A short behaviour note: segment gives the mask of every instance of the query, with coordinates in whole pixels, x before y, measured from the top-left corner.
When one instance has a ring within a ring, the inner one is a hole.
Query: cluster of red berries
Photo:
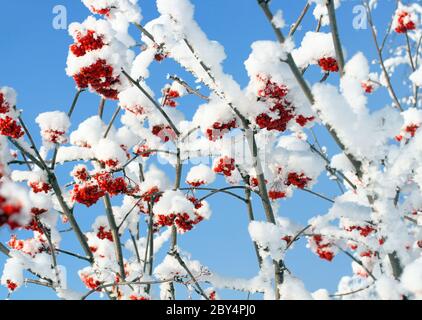
[[[51,190],[51,186],[47,183],[42,181],[33,181],[28,183],[30,188],[31,188],[34,193],[40,193],[42,192],[47,193]]]
[[[92,206],[94,204],[107,193],[112,196],[120,194],[133,194],[134,190],[131,188],[129,188],[124,178],[120,177],[114,178],[111,173],[107,172],[101,172],[93,175],[90,179],[84,180],[79,184],[75,184],[72,193],[72,200],[85,205],[88,207]],[[82,177],[86,178],[84,172]]]
[[[101,282],[97,279],[96,279],[92,276],[87,275],[82,273],[81,278],[82,281],[88,289],[100,291],[100,289],[98,288],[101,284]]]
[[[15,222],[14,216],[15,216],[20,214],[22,209],[22,205],[18,203],[14,203],[10,202],[5,198],[2,196],[0,196],[0,227],[6,224],[12,229],[16,229],[17,228],[22,227],[16,220]]]
[[[171,226],[175,224],[177,228],[183,232],[189,231],[193,228],[194,222],[187,213],[175,213],[177,214],[161,215],[157,215],[156,218],[156,226]]]
[[[18,139],[24,135],[24,133],[21,126],[18,124],[17,119],[12,118],[8,113],[9,113],[11,107],[10,103],[7,99],[4,94],[0,92],[0,116],[1,114],[0,123],[0,134],[6,136],[16,139]]]
[[[193,204],[195,209],[200,209],[203,205],[203,204],[200,200],[193,196],[190,197],[188,197],[188,200]]]
[[[203,217],[198,214],[194,213],[196,217],[192,218],[188,213],[185,212],[181,213],[172,213],[168,215],[157,215],[156,220],[155,227],[157,228],[163,226],[171,226],[174,224],[181,233],[183,233],[192,230],[193,227],[202,221],[203,221]],[[200,209],[203,205],[199,200],[194,197],[188,197],[188,200],[194,204],[195,209]]]
[[[375,256],[375,253],[374,252],[370,250],[365,250],[367,251],[364,251],[360,253],[360,257],[365,257],[372,258],[370,257]]]
[[[163,94],[164,98],[163,105],[166,106],[173,107],[173,108],[177,106],[178,104],[175,99],[179,98],[180,97],[180,93],[178,91],[174,90],[173,90],[169,87],[168,87],[163,90]]]
[[[96,181],[101,189],[102,190],[108,193],[113,196],[116,195],[125,193],[128,191],[128,187],[126,182],[124,178],[122,177],[113,178],[112,174],[108,172],[102,172],[94,175],[93,177]]]
[[[211,141],[215,141],[222,138],[226,133],[233,129],[237,127],[237,124],[235,119],[232,120],[226,123],[216,122],[212,125],[212,127],[207,129],[206,134],[207,138]]]
[[[317,247],[316,252],[321,259],[324,259],[331,262],[334,257],[334,252],[331,250],[332,244],[324,239],[323,239],[322,235],[315,235],[311,238],[315,243]]]
[[[80,32],[77,36],[77,42],[71,45],[70,48],[71,52],[77,57],[79,57],[83,56],[88,52],[100,49],[104,46],[103,37],[104,36],[99,35],[98,36],[94,30],[88,30],[86,34],[84,35],[83,36]]]
[[[230,177],[235,169],[235,160],[232,158],[225,156],[220,158],[219,158],[215,165],[214,166],[213,170],[217,173],[221,173],[225,176]]]
[[[106,239],[112,242],[113,242],[113,236],[111,230],[105,230],[107,229],[103,226],[100,226],[96,235],[99,239],[103,240]]]
[[[31,219],[30,223],[25,226],[26,231],[27,230],[31,230],[35,232],[37,232],[42,235],[44,234],[44,232],[42,226],[41,226],[39,221],[36,219],[35,218],[36,215],[34,215],[35,216]],[[48,211],[44,209],[45,210],[44,212]],[[33,214],[32,211],[31,209],[31,213]]]
[[[202,180],[198,180],[188,181],[187,179],[186,183],[190,185],[195,188],[196,188],[202,185],[206,184],[206,182]]]
[[[257,177],[250,177],[249,182],[250,187],[255,188],[259,186],[259,182]]]
[[[281,238],[281,239],[285,241],[286,243],[286,245],[290,245],[291,244],[293,240],[293,236],[289,235],[286,235]]]
[[[108,159],[106,160],[101,160],[100,162],[103,167],[114,168],[115,168],[119,165],[119,161],[114,159]]]
[[[76,170],[72,171],[72,175],[76,180],[81,181],[88,181],[90,177],[90,175],[85,166],[79,166],[81,167],[77,167]]]
[[[6,282],[8,290],[12,292],[16,290],[18,286],[16,283],[11,280],[8,279]]]
[[[170,126],[166,125],[156,125],[152,127],[152,132],[154,135],[159,137],[163,142],[167,142],[176,138],[176,135],[174,131]]]
[[[136,155],[146,158],[150,157],[152,153],[150,150],[149,152],[150,148],[145,144],[141,144],[143,145],[139,145],[135,146],[133,150]]]
[[[346,231],[351,232],[355,230],[357,230],[361,236],[365,237],[369,236],[372,232],[376,232],[376,229],[369,225],[363,226],[364,227],[360,226],[355,225],[345,228]]]
[[[312,121],[316,119],[315,118],[314,116],[308,117],[306,117],[302,115],[298,115],[295,119],[296,123],[297,123],[301,126],[304,127],[307,123]]]
[[[408,134],[411,136],[409,137],[414,137],[416,133],[417,130],[419,129],[420,125],[414,124],[410,124],[406,126],[404,130],[404,134]],[[403,135],[401,134],[395,137],[396,140],[400,142],[403,138]]]
[[[154,48],[157,50],[154,56],[154,60],[158,62],[161,62],[168,57],[168,53],[164,52],[163,47],[164,46],[161,46],[154,44]]]
[[[16,120],[8,116],[4,117],[6,118],[0,118],[0,134],[6,136],[16,139],[18,139],[24,135],[24,133],[21,126],[17,124]]]
[[[287,179],[285,183],[288,186],[293,185],[298,188],[300,189],[304,189],[312,179],[306,176],[305,174],[301,173],[299,174],[295,172],[290,172],[287,177]]]
[[[90,87],[98,93],[104,97],[109,99],[116,100],[118,99],[118,91],[111,87],[120,83],[120,79],[118,75],[114,75],[114,70],[112,66],[108,65],[106,61],[102,59],[98,59],[95,63],[87,67],[83,67],[78,74],[74,75],[74,79],[77,85],[80,89],[84,89]]]
[[[87,182],[80,185],[76,183],[72,191],[72,200],[85,205],[85,206],[89,207],[96,203],[97,201],[105,195],[105,192],[99,187],[97,183],[93,182]]]
[[[287,97],[289,90],[286,85],[275,83],[268,78],[264,78],[260,76],[256,77],[264,83],[264,88],[258,91],[258,100],[266,102],[270,105],[269,112],[262,113],[257,116],[255,121],[261,129],[273,130],[282,132],[286,131],[288,123],[293,119],[301,126],[305,126],[309,122],[314,120],[314,117],[306,117],[302,115],[295,115],[295,108]]]
[[[6,113],[10,111],[10,106],[8,102],[5,98],[3,94],[3,93],[0,92],[0,113],[2,114]]]
[[[318,60],[318,64],[324,72],[337,72],[339,71],[339,67],[336,59],[331,57],[325,57]]]
[[[364,92],[369,94],[373,92],[374,90],[374,85],[369,81],[363,81],[361,84],[361,86],[364,91]]]
[[[403,10],[397,14],[395,19],[397,19],[397,24],[394,30],[398,33],[406,33],[406,32],[411,30],[415,30],[416,26],[414,21],[411,20],[411,15],[406,11]]]
[[[20,251],[24,253],[33,257],[34,257],[39,253],[45,252],[47,250],[46,249],[42,244],[38,247],[34,247],[32,243],[35,239],[21,240],[17,239],[16,235],[12,235],[10,239],[7,244],[12,249]]]
[[[208,295],[208,299],[211,300],[216,300],[216,291],[215,290],[211,291]]]
[[[275,117],[273,117],[267,113],[262,113],[257,116],[256,121],[257,125],[261,128],[265,128],[268,130],[276,130],[281,132],[285,131],[290,120],[294,119],[294,108],[291,103],[286,97],[289,91],[287,87],[282,84],[280,85],[268,79],[257,78],[265,82],[265,87],[259,90],[258,93],[259,100],[268,102],[272,105],[269,110],[270,112],[275,114]]]
[[[92,6],[90,8],[92,12],[96,13],[100,15],[109,16],[112,8],[98,8],[98,9]]]
[[[153,201],[154,202],[158,202],[162,195],[158,188],[154,186],[147,191],[142,194],[141,197],[144,201],[149,202]]]
[[[66,137],[65,136],[65,131],[59,130],[50,129],[48,130],[44,130],[42,133],[44,139],[52,143],[59,144],[66,143],[67,141]]]
[[[268,193],[269,198],[274,201],[275,200],[281,199],[286,197],[286,192],[273,189],[270,189]]]
[[[38,216],[48,211],[49,210],[42,208],[38,208],[34,207],[32,208],[31,209],[31,214],[34,216]]]

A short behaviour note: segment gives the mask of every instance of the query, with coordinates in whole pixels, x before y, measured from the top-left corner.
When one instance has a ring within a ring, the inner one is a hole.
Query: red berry
[[[325,57],[327,58],[322,58],[318,60],[318,64],[322,69],[323,70],[327,72],[337,72],[339,71],[339,67],[336,59],[335,59],[331,57]]]

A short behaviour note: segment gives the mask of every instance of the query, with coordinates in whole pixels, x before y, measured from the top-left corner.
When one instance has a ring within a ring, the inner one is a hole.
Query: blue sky
[[[38,113],[53,110],[67,110],[75,92],[74,82],[64,74],[68,47],[71,42],[66,30],[55,30],[52,25],[54,16],[53,9],[56,5],[64,5],[67,9],[68,22],[83,21],[90,12],[78,1],[41,0],[3,1],[0,13],[0,37],[2,44],[0,54],[0,86],[8,85],[15,88],[18,93],[18,107],[24,110],[23,116],[32,131],[38,133],[33,121]],[[210,221],[202,223],[194,230],[179,238],[181,247],[191,253],[194,259],[198,259],[213,270],[227,276],[253,277],[258,270],[247,229],[247,217],[245,208],[240,204],[234,204],[223,195],[209,199],[214,213]],[[250,46],[255,40],[275,39],[269,26],[254,0],[193,0],[196,7],[196,19],[211,39],[219,41],[225,48],[227,56],[225,68],[243,87],[248,81],[243,63],[250,53]],[[306,287],[312,291],[323,287],[334,293],[338,281],[342,275],[351,273],[350,260],[340,254],[331,263],[321,260],[304,247],[304,243],[300,243],[288,254],[286,263],[293,273],[305,281]],[[353,30],[354,7],[361,1],[349,0],[344,2],[338,14],[341,35],[348,57],[362,50],[370,60],[376,57],[369,30]],[[303,223],[312,216],[325,213],[330,204],[308,194],[298,191],[293,199],[281,203],[279,214]],[[165,82],[166,73],[176,73],[188,80],[192,79],[171,62],[155,65],[149,83],[152,88],[158,91]],[[73,120],[73,128],[86,117],[96,114],[99,96],[85,93],[81,98]],[[289,24],[294,21],[302,9],[305,1],[274,1],[274,10],[282,6],[285,20]],[[19,289],[11,298],[18,299],[33,299],[56,298],[50,291],[36,286]],[[59,263],[68,266],[70,288],[85,291],[74,271],[82,265],[71,257],[59,256]],[[87,231],[96,215],[103,213],[100,205],[90,210],[79,207],[74,211],[83,228]],[[383,31],[392,13],[392,1],[383,1],[384,10],[376,12],[375,18]],[[155,0],[140,0],[143,10],[144,22],[156,17]],[[331,197],[336,196],[338,189],[322,175],[317,190]],[[65,234],[62,248],[81,252],[73,237]],[[323,129],[317,129],[320,138],[333,154],[337,151]],[[303,24],[304,30],[314,30],[316,22],[309,12]],[[187,99],[184,106],[190,115],[200,101]],[[382,95],[376,95],[372,108],[381,108],[386,101]],[[223,298],[246,298],[245,294],[221,292]],[[10,230],[3,227],[0,231],[0,240],[4,242],[10,237]],[[314,81],[321,76],[318,70],[310,70],[309,79]],[[108,103],[105,116],[109,118],[115,107],[112,103]],[[299,30],[295,37],[296,44],[300,43],[304,31]],[[65,168],[60,173],[61,182],[65,182],[68,178]],[[263,216],[256,198],[257,217]],[[7,291],[0,287],[0,298],[6,297]],[[6,259],[0,255],[0,267]]]

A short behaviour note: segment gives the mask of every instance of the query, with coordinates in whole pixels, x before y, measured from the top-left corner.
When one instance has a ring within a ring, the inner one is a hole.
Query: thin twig
[[[334,297],[341,297],[351,295],[365,290],[371,287],[374,283],[374,282],[362,288],[354,290],[349,292],[334,294],[328,295],[333,298]]]
[[[344,74],[344,64],[345,62],[339,34],[336,17],[334,4],[334,0],[327,0],[326,2],[326,6],[328,11],[328,15],[330,23],[331,32],[335,49],[337,61],[339,68],[340,75],[343,76]]]
[[[69,251],[57,248],[55,250],[60,253],[61,253],[78,258],[79,259],[84,260],[90,262],[90,259],[88,258],[77,254]],[[70,229],[69,231],[71,231]]]
[[[4,244],[0,242],[0,252],[1,252],[6,255],[9,256],[10,251]]]
[[[305,189],[299,189],[303,191],[314,195],[331,203],[334,203],[335,201],[321,194],[316,192],[309,189],[303,188]]]
[[[387,87],[391,96],[392,97],[397,108],[401,111],[403,111],[403,109],[398,99],[394,89],[392,85],[390,77],[384,63],[384,61],[381,50],[378,43],[376,29],[374,25],[372,17],[372,13],[367,0],[363,0],[365,1],[363,2],[367,12],[367,20],[371,28],[371,32],[378,56],[382,71],[386,81]]]
[[[110,197],[108,193],[106,193],[104,197],[103,197],[106,210],[106,213],[108,221],[112,234],[116,257],[119,267],[120,278],[125,281],[125,273],[123,257],[122,249],[121,244],[120,237],[116,223],[111,203]]]
[[[178,250],[173,250],[175,251],[170,251],[169,254],[170,255],[176,258],[176,259],[182,267],[187,272],[189,276],[192,280],[197,288],[200,294],[201,295],[207,300],[209,300],[209,298],[205,293],[199,284],[197,280],[190,270],[187,266],[186,264],[180,256],[180,254],[176,251]]]
[[[177,82],[178,83],[184,87],[189,94],[193,94],[206,101],[210,101],[209,97],[206,96],[200,93],[199,90],[193,89],[187,82],[183,80],[179,77],[175,75],[170,75],[169,78],[170,79]]]
[[[101,98],[100,103],[98,109],[98,114],[101,120],[103,118],[105,103],[106,103],[106,99],[105,98]]]
[[[122,107],[118,106],[115,111],[112,117],[104,134],[103,138],[107,138],[108,135],[117,117],[121,110],[121,108]]]
[[[122,70],[122,72],[132,84],[136,86],[152,103],[165,119],[176,135],[176,136],[180,136],[180,131],[178,130],[173,122],[166,113],[158,102],[154,100],[148,92],[136,81],[124,70]]]
[[[308,11],[310,7],[310,3],[308,2],[307,2],[300,15],[294,24],[292,25],[288,35],[289,37],[293,36],[296,31],[300,25],[302,23],[303,19]]]
[[[307,225],[307,226],[300,230],[287,245],[285,251],[287,251],[293,244],[295,242],[300,238],[302,234],[303,234],[310,228],[311,228],[312,225]]]
[[[362,261],[356,258],[351,254],[347,251],[342,249],[341,247],[334,244],[338,249],[349,257],[363,268],[371,278],[375,281],[377,280],[371,271],[364,265]]]

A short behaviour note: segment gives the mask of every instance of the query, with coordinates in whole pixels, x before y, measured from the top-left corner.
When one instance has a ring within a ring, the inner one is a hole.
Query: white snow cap
[[[103,14],[112,20],[117,19],[121,14],[126,18],[128,22],[139,22],[142,18],[140,8],[137,3],[137,0],[81,0],[84,4],[91,12],[99,14]]]
[[[0,94],[3,95],[4,102],[2,103],[7,103],[9,107],[12,107],[16,105],[17,101],[17,95],[16,91],[12,88],[8,87],[3,87],[1,88],[0,89]]]
[[[169,188],[170,188],[170,182],[166,174],[162,171],[158,169],[155,165],[151,165],[148,170],[144,175],[144,179],[145,179],[140,185],[140,192],[143,193],[150,191],[150,190],[155,187],[159,189],[157,190],[163,191]]]
[[[78,129],[72,132],[70,136],[70,142],[74,145],[85,147],[92,147],[96,145],[102,138],[107,127],[104,123],[99,116],[93,116],[80,123]]]
[[[189,172],[187,176],[186,180],[188,184],[194,183],[209,184],[213,183],[215,179],[215,174],[213,170],[209,167],[203,164],[200,164],[200,165],[192,167]]]
[[[153,210],[154,214],[161,215],[166,215],[182,213],[186,213],[193,217],[194,205],[186,197],[182,192],[178,190],[177,191],[169,190],[164,192],[157,204],[156,203]]]
[[[96,158],[100,161],[105,162],[106,166],[115,167],[121,167],[127,161],[127,157],[125,152],[119,144],[114,141],[110,139],[101,139],[94,149],[94,153]]]
[[[422,86],[422,67],[418,67],[420,68],[418,69],[410,75],[410,80],[417,86]]]
[[[71,125],[70,120],[67,114],[63,112],[59,111],[52,111],[39,114],[35,121],[40,127],[42,136],[45,141],[52,142],[63,143],[67,141],[65,135]]]
[[[265,222],[259,221],[252,221],[249,225],[248,229],[251,237],[254,242],[262,249],[261,253],[266,252],[275,260],[279,260],[283,257],[283,253],[286,246],[285,242],[281,240],[284,235],[283,230],[278,226],[272,223]]]
[[[406,266],[404,270],[401,278],[403,286],[408,290],[413,293],[419,298],[422,298],[422,256],[410,264]]]
[[[298,67],[303,68],[311,64],[317,64],[318,60],[322,58],[335,57],[335,51],[333,42],[332,37],[330,33],[316,32],[307,32],[305,35],[299,48],[292,51],[293,57]]]

